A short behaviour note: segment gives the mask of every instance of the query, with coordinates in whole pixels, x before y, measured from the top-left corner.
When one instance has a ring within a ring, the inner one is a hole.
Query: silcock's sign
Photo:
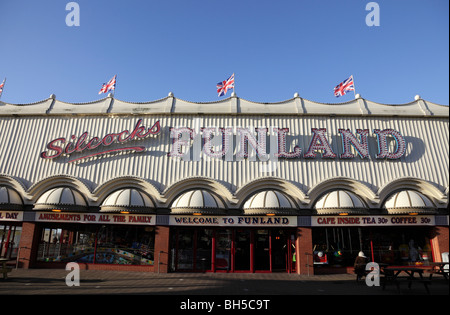
[[[124,130],[117,133],[109,133],[102,137],[95,136],[91,138],[89,138],[88,132],[85,132],[78,137],[74,134],[68,139],[62,137],[53,140],[47,144],[47,151],[42,152],[40,156],[44,159],[53,159],[62,156],[69,156],[75,153],[87,154],[73,159],[68,162],[69,163],[105,154],[123,151],[134,152],[144,152],[146,147],[134,145],[134,146],[127,145],[131,142],[140,139],[144,139],[150,136],[159,134],[161,130],[159,120],[152,127],[147,129],[145,126],[142,126],[142,119],[139,119],[132,131]],[[107,148],[115,143],[123,144],[123,147],[115,148]],[[94,150],[96,152],[89,153]]]
[[[341,152],[335,152],[329,142],[326,128],[312,128],[308,147],[305,150],[296,145],[289,151],[287,147],[287,137],[289,133],[289,128],[272,127],[270,131],[265,127],[252,128],[232,127],[223,128],[217,127],[204,127],[197,130],[186,127],[170,127],[169,131],[172,144],[167,156],[175,158],[181,158],[186,161],[196,160],[203,155],[212,158],[224,159],[228,161],[234,161],[234,151],[237,160],[249,158],[249,148],[251,148],[260,161],[266,161],[273,158],[287,158],[291,159],[300,158],[311,159],[316,158],[319,153],[322,158],[331,159],[335,158],[346,159],[351,159],[355,157],[354,150],[363,159],[369,158],[369,129],[358,129],[354,132],[348,129],[338,129],[342,145]],[[132,131],[125,130],[114,133],[109,133],[101,137],[90,137],[87,131],[78,136],[74,135],[67,139],[63,137],[52,140],[47,144],[46,149],[40,156],[44,159],[53,159],[78,153],[69,163],[110,153],[123,152],[144,152],[146,148],[141,145],[130,145],[131,142],[160,134],[161,130],[160,121],[155,122],[149,129],[142,124],[143,120],[139,119]],[[373,129],[373,134],[376,138],[377,146],[376,159],[398,159],[405,155],[406,149],[406,142],[400,132],[393,129]],[[112,148],[107,148],[114,144],[118,144]],[[389,143],[393,141],[393,146]],[[270,152],[266,149],[270,147]]]

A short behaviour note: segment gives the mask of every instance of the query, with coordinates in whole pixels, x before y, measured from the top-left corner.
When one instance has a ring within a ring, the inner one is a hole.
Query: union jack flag
[[[234,73],[225,81],[220,82],[216,84],[217,89],[218,97],[222,96],[226,94],[228,90],[232,88],[234,91]]]
[[[116,76],[118,75],[116,75],[106,83],[103,84],[101,89],[98,94],[106,93],[111,90],[115,90],[116,82]]]
[[[1,97],[5,83],[6,79],[6,77],[0,85],[0,97]]]
[[[354,91],[355,89],[354,87],[353,76],[350,76],[349,78],[345,80],[341,83],[337,85],[334,89],[334,95],[337,97],[345,95],[348,91]]]

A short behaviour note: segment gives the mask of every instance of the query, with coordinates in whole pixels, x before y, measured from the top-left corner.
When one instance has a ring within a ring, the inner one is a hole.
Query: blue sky
[[[197,102],[218,101],[215,84],[235,72],[236,78],[236,93],[239,97],[256,102],[277,102],[292,98],[297,91],[303,98],[317,102],[336,103],[345,102],[354,98],[353,92],[337,99],[333,94],[333,87],[353,74],[357,92],[370,101],[391,104],[401,104],[413,101],[416,94],[427,100],[441,104],[449,105],[449,0],[385,0],[375,1],[380,7],[380,26],[366,26],[367,0],[268,1],[264,0],[167,0],[161,1],[145,0],[77,0],[80,10],[80,26],[67,27],[66,22],[68,0],[0,0],[0,80],[7,79],[1,101],[17,104],[37,102],[53,94],[61,101],[78,103],[94,101],[106,95],[97,95],[101,85],[117,73],[116,99],[132,102],[143,102],[164,98],[171,90],[177,98]]]

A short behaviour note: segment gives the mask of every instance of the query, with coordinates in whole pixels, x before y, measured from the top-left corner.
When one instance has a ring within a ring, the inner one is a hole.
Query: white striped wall
[[[181,180],[192,177],[210,178],[224,185],[233,194],[252,181],[269,176],[293,183],[306,194],[322,182],[339,177],[350,178],[365,185],[376,194],[390,182],[403,178],[416,178],[430,183],[442,193],[441,200],[448,198],[449,174],[449,118],[417,117],[326,116],[260,115],[173,115],[141,115],[111,116],[107,115],[67,116],[0,116],[0,176],[11,176],[23,185],[25,190],[48,177],[56,175],[72,176],[86,183],[91,191],[112,179],[122,176],[135,176],[150,182],[162,193]],[[311,139],[311,128],[326,128],[334,152],[338,155],[342,152],[339,128],[348,128],[355,134],[357,129],[370,129],[370,158],[362,161],[358,156],[352,159],[322,159],[319,153],[316,159],[279,159],[273,173],[261,173],[262,162],[246,160],[232,162],[206,158],[195,161],[185,161],[167,156],[172,144],[169,134],[169,128],[178,126],[194,127],[286,127],[290,129],[288,136],[288,148],[292,151],[292,144],[299,145],[305,154]],[[66,163],[70,158],[62,157],[52,160],[44,160],[39,157],[51,140],[61,137],[69,138],[73,134],[79,136],[87,130],[90,136],[102,137],[108,133],[132,129],[140,117],[148,129],[159,119],[162,129],[160,135],[136,142],[148,148],[146,153],[126,154],[100,158],[79,163]],[[400,131],[407,141],[406,155],[397,161],[374,159],[377,152],[376,139],[372,130],[389,128]]]

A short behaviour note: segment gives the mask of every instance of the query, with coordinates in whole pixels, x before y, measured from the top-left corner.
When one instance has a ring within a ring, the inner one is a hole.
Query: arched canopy
[[[318,214],[336,214],[340,215],[351,214],[363,214],[367,213],[367,207],[361,200],[358,196],[351,192],[344,190],[334,190],[323,195],[316,203],[315,208]]]
[[[221,200],[210,192],[206,190],[197,189],[189,191],[182,194],[174,201],[171,207],[171,212],[175,214],[224,214],[225,208]]]
[[[243,209],[245,214],[252,215],[258,215],[262,214],[269,215],[288,215],[296,213],[296,208],[291,200],[281,192],[274,190],[267,190],[256,193],[247,200],[244,205]]]
[[[119,212],[142,213],[155,213],[155,207],[153,202],[149,196],[143,192],[132,188],[122,189],[116,191],[112,193],[105,199],[101,205],[100,212]]]
[[[391,195],[387,200],[384,207],[388,213],[393,214],[430,214],[435,212],[435,207],[428,197],[419,192],[412,190],[402,190]]]
[[[74,189],[67,187],[59,187],[48,190],[40,196],[34,205],[34,210],[42,210],[63,211],[78,212],[82,212],[87,210],[87,204],[83,196],[79,192]]]
[[[18,193],[13,189],[5,186],[0,186],[0,210],[23,210],[23,203],[22,199]]]

